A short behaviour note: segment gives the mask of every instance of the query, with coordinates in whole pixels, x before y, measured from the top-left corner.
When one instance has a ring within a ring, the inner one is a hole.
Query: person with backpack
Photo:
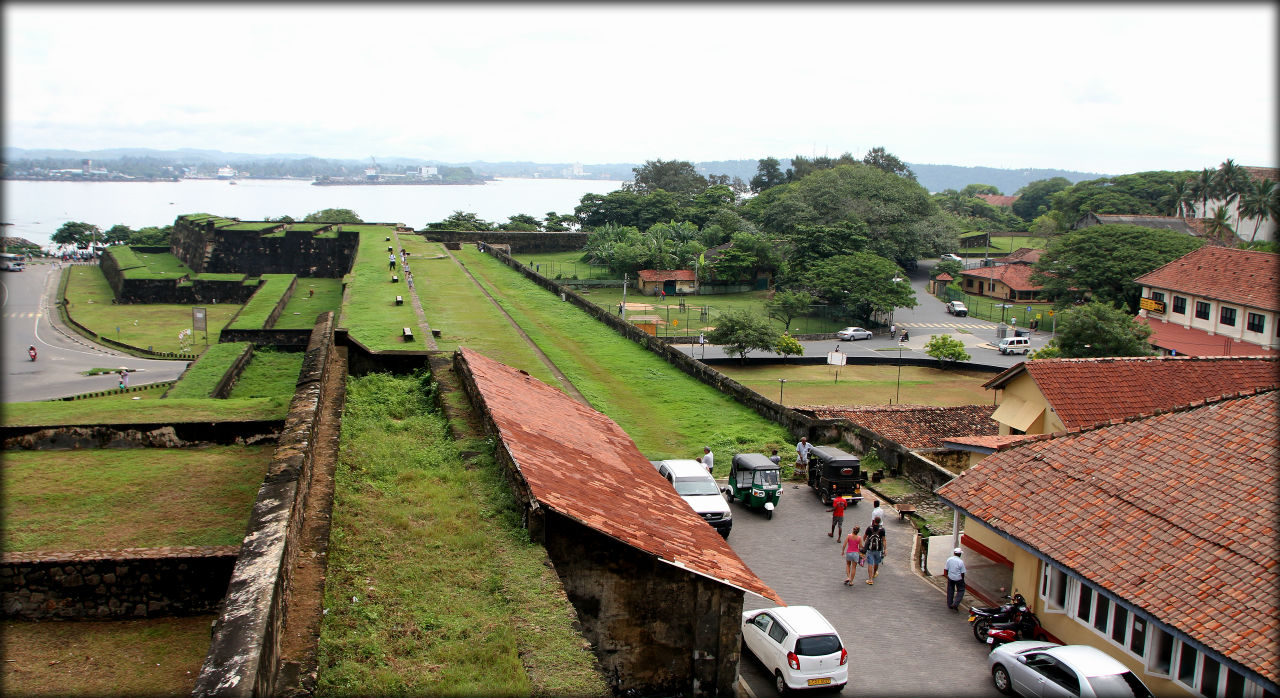
[[[863,537],[862,548],[868,569],[868,577],[867,584],[872,585],[878,573],[878,567],[883,561],[885,549],[885,530],[881,525],[880,518],[875,518]]]

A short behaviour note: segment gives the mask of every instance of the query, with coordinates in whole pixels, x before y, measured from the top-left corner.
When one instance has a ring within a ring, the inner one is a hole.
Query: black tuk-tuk
[[[780,482],[780,466],[761,453],[741,453],[733,456],[728,479],[728,486],[723,490],[729,499],[736,500],[749,507],[765,509],[767,518],[771,519],[782,492]]]
[[[835,496],[844,496],[849,503],[855,505],[862,500],[861,484],[865,483],[867,478],[861,471],[860,458],[834,447],[824,446],[813,446],[809,454],[808,484],[816,490],[823,504],[830,504]]]

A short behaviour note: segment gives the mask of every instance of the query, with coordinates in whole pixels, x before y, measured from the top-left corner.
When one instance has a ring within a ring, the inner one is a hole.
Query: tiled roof
[[[702,259],[704,263],[712,263],[724,255],[726,251],[732,247],[732,242],[728,242],[707,249],[703,252]]]
[[[1189,234],[1195,233],[1183,217],[1171,216],[1112,214],[1092,214],[1099,220],[1100,224],[1128,224],[1154,228],[1173,230]]]
[[[964,513],[1185,634],[1214,651],[1257,672],[1273,683],[1280,679],[1280,483],[1280,443],[1275,424],[1280,392],[1271,391],[1080,432],[1035,437],[988,457],[937,490],[941,497]]]
[[[1005,264],[1014,263],[1034,264],[1040,260],[1045,250],[1037,248],[1020,248],[1005,256],[998,261]]]
[[[1210,335],[1204,330],[1186,327],[1176,323],[1155,321],[1147,317],[1137,317],[1137,321],[1148,325],[1153,329],[1148,341],[1151,345],[1164,349],[1175,351],[1180,355],[1206,357],[1233,356],[1280,356],[1280,352],[1257,345],[1221,335]]]
[[[1204,246],[1135,279],[1136,284],[1272,311],[1280,311],[1280,254],[1215,246]]]
[[[757,577],[710,525],[703,521],[657,472],[626,433],[608,417],[526,374],[464,347],[460,350],[486,407],[498,429],[503,444],[538,503],[665,562],[783,604],[778,594]]]
[[[1020,435],[1011,434],[1006,435],[967,436],[947,437],[942,440],[943,446],[950,448],[953,444],[978,449],[995,451],[1008,444],[1015,443],[1032,437],[1024,434]]]
[[[1048,404],[1068,429],[1080,428],[1114,419],[1120,419],[1251,389],[1280,387],[1280,361],[1265,358],[1176,356],[1172,357],[1126,357],[1083,359],[1046,359],[1025,361],[1008,369],[985,383],[984,388],[1001,389],[1024,371],[1030,375]]]
[[[823,419],[843,419],[869,430],[907,448],[913,449],[942,448],[941,439],[958,436],[997,435],[1000,426],[990,418],[996,407],[992,405],[967,405],[955,407],[897,405],[866,407],[821,406],[796,408],[811,411],[817,417]]]
[[[641,270],[636,273],[640,280],[649,282],[673,280],[686,281],[693,281],[696,279],[694,270]]]
[[[1020,197],[1017,195],[1004,195],[982,194],[978,194],[977,197],[994,206],[1009,207]]]
[[[979,268],[963,271],[961,276],[985,279],[991,279],[1002,282],[1010,288],[1017,291],[1033,291],[1040,290],[1042,286],[1034,284],[1029,280],[1033,270],[1030,265],[1022,264],[1001,264],[996,266]]]
[[[951,281],[955,279],[951,275],[944,272],[937,275],[935,279],[939,281]]]
[[[1269,167],[1243,166],[1241,169],[1245,170],[1253,180],[1264,180],[1280,181],[1280,169]]]

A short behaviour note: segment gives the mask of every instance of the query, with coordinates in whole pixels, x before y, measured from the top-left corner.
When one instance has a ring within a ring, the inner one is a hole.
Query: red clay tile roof
[[[1005,264],[1016,263],[1034,264],[1039,261],[1045,251],[1038,248],[1020,248],[1005,256],[998,261]]]
[[[937,275],[935,279],[939,281],[951,281],[955,279],[952,276],[944,272]]]
[[[539,504],[669,563],[782,604],[781,597],[757,577],[711,526],[691,510],[617,424],[604,415],[524,373],[464,347],[460,350],[488,411],[498,429],[503,444]]]
[[[999,431],[999,424],[991,419],[996,405],[969,405],[954,407],[898,405],[856,407],[834,406],[819,406],[796,408],[811,411],[820,419],[844,419],[910,449],[942,448],[942,439],[957,436],[997,435]]]
[[[1003,446],[1031,438],[1034,435],[1019,435],[1012,434],[1008,435],[967,436],[947,437],[942,440],[944,446],[948,447],[952,444],[975,447],[981,449],[998,450]]]
[[[1018,291],[1034,291],[1042,289],[1042,286],[1034,284],[1030,281],[1032,266],[1024,264],[1001,264],[996,266],[964,270],[961,276],[985,279],[991,279],[1002,282],[1011,289]]]
[[[1242,166],[1242,169],[1246,171],[1252,180],[1264,180],[1280,181],[1280,169],[1270,167]]]
[[[1068,429],[1080,428],[1114,419],[1120,419],[1252,389],[1280,387],[1280,361],[1265,358],[1176,356],[1172,357],[1125,357],[1090,359],[1046,359],[1025,361],[1006,370],[983,385],[987,388],[1000,389],[1023,372],[1030,375],[1048,404]]]
[[[1052,561],[1275,683],[1280,677],[1280,448],[1276,427],[1280,393],[1271,391],[1085,431],[1035,437],[988,457],[937,490],[943,500],[1037,554]]]
[[[1017,195],[1004,195],[982,194],[978,194],[977,197],[994,206],[1009,207],[1020,197]]]
[[[1219,335],[1209,335],[1206,331],[1184,327],[1176,323],[1164,322],[1144,317],[1136,317],[1137,321],[1148,325],[1153,329],[1148,341],[1151,345],[1164,349],[1176,351],[1178,355],[1209,357],[1226,356],[1280,356],[1280,352],[1258,345]]]
[[[696,279],[694,270],[640,270],[637,274],[640,280],[649,282],[673,280],[684,281],[693,281]]]
[[[1280,255],[1273,253],[1206,245],[1133,280],[1139,285],[1183,293],[1270,311],[1280,311]]]

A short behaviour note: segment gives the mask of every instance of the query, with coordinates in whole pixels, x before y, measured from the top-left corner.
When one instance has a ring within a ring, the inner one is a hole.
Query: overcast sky
[[[880,145],[909,163],[1054,168],[1114,174],[1148,170],[1214,167],[1227,157],[1247,165],[1276,166],[1276,5],[1267,4],[1024,5],[840,4],[428,5],[60,4],[4,4],[4,135],[6,145],[27,148],[192,147],[256,153],[297,153],[342,158],[405,156],[445,161],[636,162],[659,158],[697,161],[855,153]]]

